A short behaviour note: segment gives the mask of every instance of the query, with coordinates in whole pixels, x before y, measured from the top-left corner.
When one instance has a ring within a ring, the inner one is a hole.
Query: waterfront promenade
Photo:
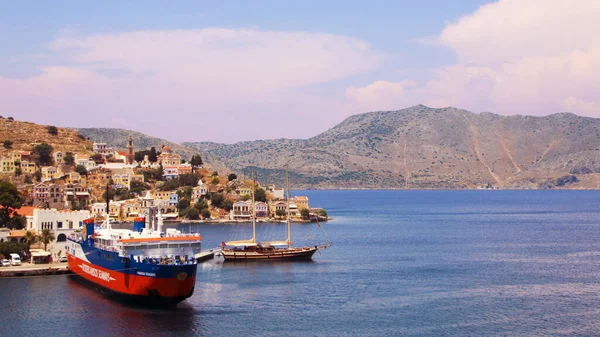
[[[55,275],[70,274],[71,272],[67,267],[67,262],[59,263],[41,264],[22,263],[20,266],[0,267],[0,277],[9,277],[32,276],[51,275]]]

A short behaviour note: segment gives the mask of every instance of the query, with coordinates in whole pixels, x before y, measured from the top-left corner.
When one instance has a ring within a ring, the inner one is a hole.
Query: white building
[[[57,165],[62,165],[63,163],[64,154],[62,152],[58,151],[56,153],[55,151],[53,155],[56,166]]]
[[[85,167],[87,171],[90,171],[98,168],[98,167],[94,161],[87,158],[77,158],[76,161],[76,165],[81,165]]]
[[[197,186],[193,188],[192,193],[192,200],[194,203],[198,202],[201,198],[203,196],[207,194],[208,192],[208,186],[201,181],[203,180],[199,180]]]
[[[93,146],[92,151],[95,153],[105,155],[112,153],[114,151],[110,148],[108,148],[106,143],[93,143]]]
[[[66,241],[67,237],[81,227],[82,221],[90,217],[90,212],[86,210],[76,211],[59,211],[55,209],[41,209],[35,208],[32,216],[27,216],[27,229],[40,233],[45,229],[50,229],[54,234],[56,242],[61,242]]]
[[[105,216],[106,212],[106,203],[104,202],[100,202],[102,203],[96,203],[92,204],[91,208],[93,216],[96,217],[101,217]]]

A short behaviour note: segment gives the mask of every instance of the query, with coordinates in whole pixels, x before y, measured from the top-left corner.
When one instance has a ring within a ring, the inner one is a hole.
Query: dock
[[[212,249],[205,251],[203,251],[195,255],[197,262],[203,262],[214,258],[216,252],[220,251],[219,247],[214,249]]]
[[[37,276],[58,275],[62,275],[73,274],[68,268],[66,263],[50,264],[31,264],[27,263],[19,266],[4,267],[0,268],[0,277],[16,277]]]

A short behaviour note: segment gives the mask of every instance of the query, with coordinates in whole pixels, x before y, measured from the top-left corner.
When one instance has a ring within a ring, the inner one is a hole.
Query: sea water
[[[171,310],[142,308],[118,303],[63,276],[0,279],[0,299],[5,313],[0,321],[0,336],[419,336],[598,335],[600,330],[600,191],[351,191],[293,191],[297,195],[308,195],[311,206],[324,207],[335,220],[322,224],[333,246],[314,256],[313,262],[243,263],[224,263],[218,259],[199,264],[195,295]],[[216,247],[223,241],[246,238],[251,232],[250,225],[200,224],[173,225],[182,230],[202,233],[204,249]],[[316,225],[292,224],[293,240],[299,244],[324,243],[327,239]],[[258,239],[284,239],[285,224],[258,224]]]

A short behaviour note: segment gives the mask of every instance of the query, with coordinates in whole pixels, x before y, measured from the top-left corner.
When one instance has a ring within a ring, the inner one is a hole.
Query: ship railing
[[[182,242],[186,241],[191,242],[200,242],[203,238],[199,235],[182,235],[180,236],[176,236],[154,237],[149,237],[121,239],[117,242],[127,245],[142,243],[151,244],[149,243],[167,242],[171,243],[172,242]]]
[[[196,264],[197,262],[193,255],[174,255],[152,256],[146,256],[138,255],[136,256],[132,256],[133,260],[138,263],[144,264],[163,265],[187,265]]]

